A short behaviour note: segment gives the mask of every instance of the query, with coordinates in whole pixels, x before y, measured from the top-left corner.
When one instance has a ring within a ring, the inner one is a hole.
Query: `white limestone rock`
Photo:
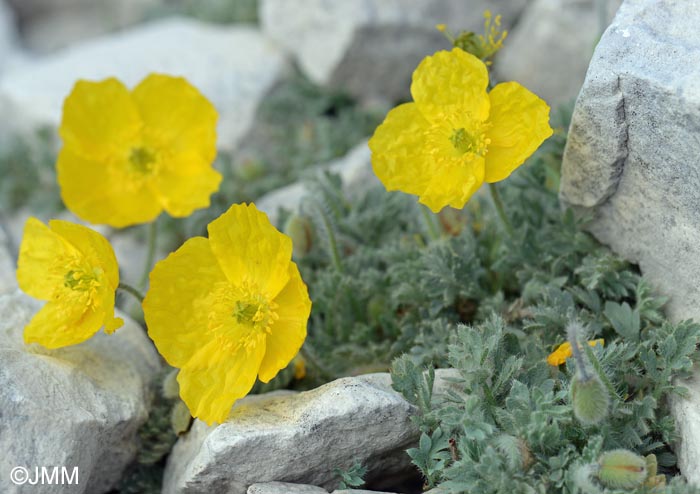
[[[335,468],[348,469],[358,460],[369,469],[366,480],[387,480],[411,470],[410,461],[404,450],[418,442],[419,432],[409,418],[417,410],[391,388],[391,376],[385,373],[339,379],[313,390],[293,395],[248,397],[237,404],[226,422],[218,426],[208,427],[202,421],[195,421],[189,433],[178,440],[169,458],[164,478],[163,493],[176,494],[207,492],[226,492],[230,494],[244,494],[252,484],[270,482],[288,482],[312,485],[330,489],[337,487]],[[440,381],[445,375],[454,376],[454,371],[438,371],[436,381]],[[375,487],[382,488],[381,482],[374,482]]]
[[[697,467],[700,463],[700,370],[696,370],[693,378],[681,384],[687,388],[689,392],[687,398],[682,398],[678,396],[673,396],[671,401],[672,411],[679,435],[677,443],[674,448],[678,458],[679,467],[689,483],[700,486],[700,472]]]
[[[72,43],[120,29],[143,21],[149,13],[166,1],[164,0],[8,0],[16,12],[22,27],[23,43],[35,52],[48,52],[67,46]]]
[[[129,30],[88,41],[27,64],[0,78],[0,110],[5,117],[12,119],[21,130],[33,129],[38,125],[58,126],[63,102],[78,79],[101,80],[114,75],[131,88],[151,72],[158,72],[185,77],[213,102],[219,113],[218,144],[221,149],[232,149],[240,138],[248,131],[259,103],[268,91],[287,71],[288,65],[282,52],[252,27],[233,27],[215,26],[193,20],[174,18],[140,26]]]
[[[596,0],[534,0],[525,10],[521,18],[508,37],[495,60],[494,69],[498,81],[518,81],[552,105],[570,101],[577,96],[582,84],[599,35],[613,17],[622,0],[607,0],[605,12],[599,12],[598,7],[601,3]]]
[[[24,345],[22,331],[40,305],[22,294],[0,296],[0,451],[0,483],[4,493],[44,493],[97,494],[107,492],[117,484],[124,469],[134,457],[138,446],[137,430],[147,418],[151,384],[160,367],[160,361],[141,327],[129,320],[113,335],[99,334],[83,344],[50,351],[36,344]],[[14,485],[9,478],[11,470],[18,466],[26,467],[32,472],[35,467],[66,466],[71,473],[73,467],[78,467],[78,485]]]
[[[12,59],[17,55],[18,47],[18,39],[15,14],[5,0],[0,0],[0,74],[6,69]]]
[[[14,292],[17,288],[17,285],[15,273],[15,266],[16,262],[13,253],[13,248],[10,244],[10,240],[4,229],[2,224],[0,224],[0,296],[6,294]]]
[[[394,101],[407,96],[412,72],[423,57],[441,49],[449,49],[449,42],[434,28],[437,23],[447,23],[453,31],[467,30],[483,32],[483,10],[490,9],[503,15],[503,25],[508,28],[518,16],[528,0],[395,0],[370,0],[358,1],[336,0],[261,0],[260,17],[263,29],[270,38],[277,41],[294,56],[308,77],[318,84],[344,88],[358,98]]]
[[[281,482],[268,482],[264,483],[257,483],[250,486],[247,491],[247,494],[328,494],[328,491],[322,488],[310,485]]]
[[[700,319],[700,206],[700,81],[700,34],[696,28],[700,18],[700,1],[677,2],[652,0],[626,0],[598,45],[575,108],[563,164],[560,197],[564,203],[594,217],[589,228],[598,239],[629,260],[639,264],[643,273],[669,301],[665,309],[672,320]],[[677,418],[681,440],[676,451],[681,471],[690,481],[700,485],[700,473],[697,468],[700,457],[700,418],[696,413],[700,406],[700,392],[696,379],[687,384],[691,390],[690,401],[674,400],[673,411]]]

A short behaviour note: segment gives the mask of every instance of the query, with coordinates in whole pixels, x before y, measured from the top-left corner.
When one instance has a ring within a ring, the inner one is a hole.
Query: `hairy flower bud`
[[[283,229],[284,233],[292,239],[293,247],[293,253],[295,258],[299,259],[308,254],[312,247],[312,225],[308,218],[297,214],[292,214],[288,219]]]
[[[577,372],[571,384],[571,398],[575,417],[584,425],[594,425],[599,423],[607,417],[609,408],[610,400],[609,394],[604,385],[598,377],[594,375],[584,376]]]
[[[600,457],[598,461],[599,468],[598,473],[598,477],[601,483],[608,487],[616,489],[631,489],[641,486],[645,481],[647,477],[647,460],[644,458],[630,451],[623,449],[617,449],[603,453]]]

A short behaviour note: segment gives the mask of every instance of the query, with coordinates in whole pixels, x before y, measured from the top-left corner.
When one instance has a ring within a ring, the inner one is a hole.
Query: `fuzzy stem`
[[[431,240],[439,240],[440,236],[437,226],[435,224],[434,219],[435,215],[424,205],[419,205],[423,218],[427,228],[428,234]]]
[[[578,372],[583,380],[587,381],[591,379],[591,377],[588,371],[588,366],[581,352],[579,341],[579,333],[582,329],[578,323],[570,323],[567,327],[567,336],[576,365],[577,372]]]
[[[500,219],[509,236],[512,237],[514,236],[514,229],[505,212],[505,208],[497,188],[494,183],[489,183],[489,188],[494,205]]]
[[[331,253],[333,264],[337,271],[342,272],[343,268],[340,255],[338,248],[336,239],[332,224],[327,217],[325,212],[321,207],[317,207],[319,212],[325,228],[328,240],[329,248]]]
[[[141,289],[145,289],[148,281],[149,274],[153,267],[156,253],[157,222],[157,220],[155,220],[147,225],[147,236],[148,240],[147,253],[142,275],[137,286]]]
[[[124,292],[129,294],[133,297],[138,300],[139,304],[143,304],[144,294],[136,288],[132,286],[122,282],[123,283],[119,283],[118,288]]]
[[[612,384],[608,378],[598,360],[593,352],[591,347],[587,344],[583,346],[584,351],[594,370],[612,397],[613,396],[617,401],[622,401],[620,397]]]

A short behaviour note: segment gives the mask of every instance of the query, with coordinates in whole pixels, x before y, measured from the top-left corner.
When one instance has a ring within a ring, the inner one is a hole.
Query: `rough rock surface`
[[[373,182],[379,183],[372,170],[370,159],[370,152],[366,140],[351,149],[345,156],[331,162],[316,166],[319,171],[326,170],[337,174],[341,176],[345,188],[349,190],[361,184],[366,185]],[[256,206],[267,214],[273,224],[277,223],[280,209],[286,209],[292,211],[297,211],[303,198],[307,192],[304,183],[300,181],[281,188],[264,195],[256,201]]]
[[[423,57],[437,50],[449,48],[449,42],[434,28],[437,23],[447,23],[453,31],[466,30],[482,32],[482,12],[487,9],[503,14],[503,26],[510,27],[528,0],[390,0],[371,0],[357,1],[335,0],[307,0],[300,2],[285,0],[262,0],[260,7],[261,23],[266,34],[292,53],[306,74],[318,84],[344,88],[357,97],[368,99],[396,100],[407,96],[412,72]]]
[[[328,491],[322,488],[310,485],[281,482],[268,482],[264,483],[257,483],[250,486],[247,491],[247,494],[328,494]]]
[[[589,229],[597,238],[631,261],[639,263],[644,274],[662,294],[670,297],[666,310],[673,320],[692,318],[700,320],[700,261],[700,137],[700,35],[697,29],[700,1],[662,2],[651,0],[626,0],[598,45],[575,109],[562,169],[561,198],[564,203],[594,217]],[[686,418],[679,421],[681,442],[677,451],[680,469],[691,481],[700,484],[700,473],[696,467],[700,458],[700,431],[694,410],[700,409],[700,397],[696,380],[690,401],[675,400],[674,407],[677,416]]]
[[[515,27],[510,33],[495,61],[494,68],[497,80],[506,81],[518,81],[553,105],[569,101],[576,97],[582,84],[601,29],[601,23],[605,21],[604,28],[610,21],[623,0],[607,0],[607,10],[601,14],[597,9],[598,0],[534,0],[526,9]]]
[[[17,287],[15,272],[15,260],[12,254],[13,247],[9,244],[10,240],[0,224],[0,296],[4,294],[11,293],[15,291]]]
[[[672,411],[677,427],[680,432],[678,441],[675,447],[679,465],[683,474],[690,483],[700,486],[700,472],[697,467],[700,463],[700,371],[697,369],[693,378],[682,384],[690,390],[687,399],[676,396],[672,397]]]
[[[195,421],[189,433],[178,441],[169,458],[164,478],[163,493],[176,494],[207,492],[226,492],[230,494],[244,494],[251,484],[276,481],[306,484],[332,489],[337,486],[337,477],[332,470],[336,468],[347,469],[357,460],[370,467],[366,480],[389,478],[410,469],[408,456],[403,451],[418,440],[418,431],[409,419],[415,408],[392,390],[390,374],[373,374],[364,376],[340,379],[310,391],[288,396],[266,395],[246,398],[235,406],[227,422],[215,427],[207,427],[202,421]],[[438,378],[453,374],[447,371],[438,373]]]
[[[130,320],[113,335],[99,334],[82,344],[57,350],[47,350],[35,344],[27,347],[22,340],[22,330],[40,305],[20,293],[0,296],[0,451],[0,483],[3,493],[67,493],[74,494],[107,492],[117,483],[124,469],[133,458],[138,445],[137,430],[147,417],[151,381],[160,368],[159,359],[149,343],[142,328]],[[11,470],[18,466],[28,468],[33,478],[34,467],[66,466],[70,475],[73,467],[78,467],[78,485],[14,485],[9,478]]]
[[[248,130],[259,102],[276,81],[286,73],[288,65],[280,50],[267,40],[255,28],[214,26],[193,20],[174,18],[145,25],[123,32],[88,41],[28,64],[0,78],[0,112],[7,118],[12,118],[25,128],[43,124],[55,126],[59,123],[63,101],[78,79],[100,80],[114,75],[131,88],[150,73],[157,72],[184,76],[213,102],[219,112],[218,143],[220,148],[231,149]]]

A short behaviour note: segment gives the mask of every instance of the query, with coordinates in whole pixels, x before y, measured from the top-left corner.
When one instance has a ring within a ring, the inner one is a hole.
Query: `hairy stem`
[[[505,208],[497,188],[495,184],[489,182],[489,188],[494,205],[497,213],[501,221],[509,236],[514,237],[514,230],[512,225],[505,212]]]
[[[440,234],[438,228],[435,223],[435,216],[425,205],[420,205],[420,209],[425,223],[426,225],[428,234],[431,240],[437,240],[440,238]]]
[[[139,304],[142,304],[144,299],[144,295],[141,291],[136,288],[123,282],[118,284],[118,289],[124,292],[129,294],[137,300],[138,300]]]
[[[149,274],[153,267],[155,259],[156,249],[157,225],[157,219],[147,225],[147,244],[148,242],[147,253],[142,275],[137,286],[141,289],[145,289],[148,281]]]

